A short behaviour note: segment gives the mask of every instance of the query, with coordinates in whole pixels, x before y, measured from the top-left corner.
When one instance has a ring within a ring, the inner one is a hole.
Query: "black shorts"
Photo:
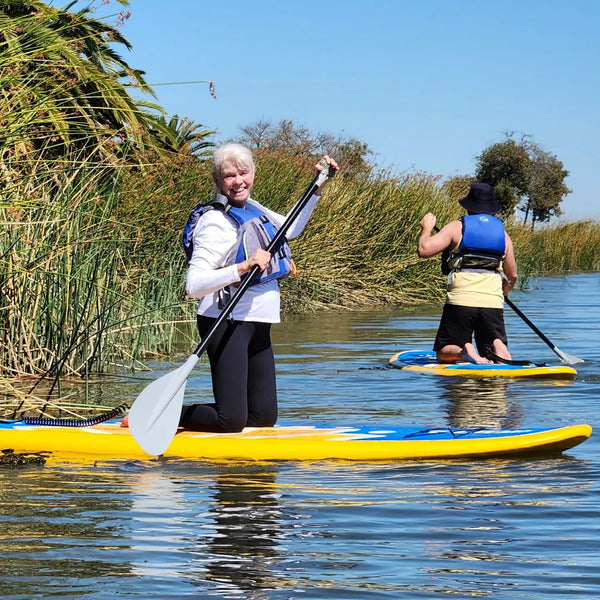
[[[479,355],[485,356],[487,346],[491,346],[495,339],[500,339],[504,344],[508,345],[505,327],[503,309],[469,307],[449,304],[445,304],[433,349],[437,351],[448,345],[454,345],[462,347],[467,343],[472,342],[473,334]]]

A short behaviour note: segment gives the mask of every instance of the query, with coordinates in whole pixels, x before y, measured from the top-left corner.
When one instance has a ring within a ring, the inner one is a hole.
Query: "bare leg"
[[[436,352],[437,358],[440,363],[454,363],[459,361],[462,357],[462,347],[455,345],[446,345],[440,349]]]

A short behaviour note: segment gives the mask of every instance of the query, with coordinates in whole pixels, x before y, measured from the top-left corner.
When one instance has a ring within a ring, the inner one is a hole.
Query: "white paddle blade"
[[[553,349],[560,358],[562,362],[570,364],[575,364],[584,363],[585,361],[578,357],[565,353],[558,349],[559,348],[554,347]]]
[[[180,419],[187,379],[199,358],[196,354],[192,354],[182,366],[170,373],[154,381],[145,388],[136,399],[129,412],[129,429],[135,440],[144,451],[151,455],[157,456],[163,454],[170,444],[176,433]]]

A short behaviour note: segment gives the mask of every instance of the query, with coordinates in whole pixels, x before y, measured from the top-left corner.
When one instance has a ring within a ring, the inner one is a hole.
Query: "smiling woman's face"
[[[228,198],[230,204],[243,207],[250,194],[254,179],[254,171],[248,167],[236,162],[225,160],[219,172],[215,178],[216,185],[220,192]]]

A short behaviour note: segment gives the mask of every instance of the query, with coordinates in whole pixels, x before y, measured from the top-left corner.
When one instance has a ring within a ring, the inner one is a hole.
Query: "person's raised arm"
[[[428,213],[421,219],[420,223],[422,230],[419,238],[417,251],[420,258],[428,258],[439,254],[454,244],[458,244],[459,238],[455,239],[458,231],[460,236],[460,222],[454,221],[445,226],[435,234],[431,235],[437,221],[436,217],[432,213]]]

